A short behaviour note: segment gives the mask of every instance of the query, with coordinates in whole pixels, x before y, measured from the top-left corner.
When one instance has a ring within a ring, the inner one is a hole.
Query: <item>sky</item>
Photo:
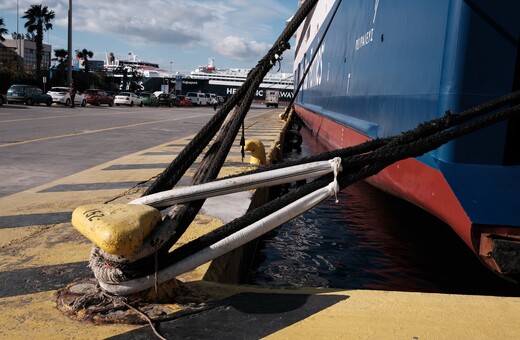
[[[158,63],[162,69],[185,74],[208,62],[208,58],[213,58],[217,68],[253,68],[265,54],[282,32],[287,21],[297,10],[298,0],[138,0],[72,0],[72,24],[73,29],[72,50],[85,49],[94,52],[92,60],[105,60],[106,53],[113,52],[117,59],[128,59],[131,51],[141,60]],[[68,5],[70,0],[1,0],[0,5],[0,17],[4,18],[5,27],[10,33],[5,38],[11,38],[11,33],[17,32],[17,5],[19,33],[26,33],[24,26],[26,19],[21,18],[31,5],[40,4],[55,12],[52,30],[46,32],[44,42],[51,45],[53,50],[62,48],[67,50]],[[288,50],[283,54],[282,72],[292,72],[293,50]]]

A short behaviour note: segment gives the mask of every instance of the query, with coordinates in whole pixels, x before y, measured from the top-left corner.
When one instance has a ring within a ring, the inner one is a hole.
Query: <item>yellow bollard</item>
[[[244,150],[246,151],[250,151],[251,155],[250,160],[250,164],[257,165],[265,165],[266,163],[266,157],[265,148],[262,142],[258,140],[247,140],[245,144],[245,146]]]
[[[72,224],[78,231],[103,250],[111,254],[127,256],[132,254],[140,248],[144,240],[162,219],[160,212],[155,208],[145,205],[115,204],[91,204],[77,207],[72,214]]]

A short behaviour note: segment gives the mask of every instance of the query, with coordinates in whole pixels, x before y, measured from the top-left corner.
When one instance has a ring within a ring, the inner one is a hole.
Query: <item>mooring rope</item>
[[[229,112],[241,101],[247,92],[252,91],[256,91],[256,87],[252,85],[256,78],[262,80],[272,67],[274,63],[278,58],[275,56],[281,56],[285,50],[289,48],[289,41],[295,33],[297,29],[319,0],[306,0],[301,6],[268,52],[250,72],[244,82],[228,100],[224,105],[196,135],[180,153],[156,179],[145,192],[143,195],[146,195],[170,189],[178,182],[215,135],[221,126]]]
[[[337,194],[339,187],[335,178],[331,183],[299,199],[269,215],[203,249],[185,258],[181,261],[172,264],[160,270],[154,275],[149,275],[135,279],[117,283],[112,283],[100,280],[99,283],[102,288],[108,292],[115,295],[129,295],[153,287],[157,282],[159,284],[172,279],[181,274],[189,271],[248,242],[249,242],[295,217],[314,207],[329,197]],[[338,173],[341,166],[339,159],[332,164],[337,168],[333,170],[334,174]]]
[[[268,52],[249,73],[245,81],[225,105],[187,145],[145,192],[143,196],[170,189],[179,181],[198,156],[220,129],[219,135],[206,153],[192,180],[192,184],[199,184],[210,181],[216,178],[235,139],[241,125],[246,116],[255,93],[260,84],[269,71],[285,50],[290,48],[289,41],[301,23],[316,4],[318,0],[307,0],[300,8]],[[176,229],[170,233],[171,237],[163,245],[159,250],[160,255],[166,254],[184,233],[202,207],[204,200],[189,202],[176,211],[176,217],[169,213],[165,220],[173,219],[178,220],[175,224]],[[236,104],[238,105],[230,116],[227,115]],[[170,224],[165,222],[165,228]]]
[[[326,161],[315,162],[236,178],[211,182],[198,185],[179,188],[147,196],[134,200],[129,204],[144,204],[154,206],[171,206],[180,203],[242,191],[276,185],[290,183],[295,181],[319,177],[325,174],[334,172],[336,176],[341,161],[340,157]],[[156,249],[163,247],[166,237],[158,237],[169,230],[159,225],[159,230],[151,236],[147,238],[139,250],[130,256],[122,256],[110,254],[104,251],[97,246],[93,246],[90,265],[96,277],[101,280],[109,283],[125,281],[142,274],[138,271],[134,273],[133,268],[148,267],[152,259],[157,263]],[[143,262],[137,262],[143,258]]]
[[[167,207],[182,203],[249,190],[289,183],[320,176],[333,172],[336,167],[334,165],[341,158],[334,160],[322,161],[309,163],[253,174],[218,180],[197,185],[182,187],[146,196],[141,197],[128,203],[131,204],[143,204],[152,206],[156,208]]]
[[[307,0],[300,8],[269,51],[249,73],[244,83],[224,105],[196,135],[181,152],[155,180],[145,192],[143,196],[170,189],[176,184],[220,129],[219,135],[206,154],[192,180],[192,184],[199,184],[211,181],[217,176],[249,108],[256,90],[266,75],[285,50],[291,47],[288,43],[301,23],[316,4],[318,0]],[[108,254],[94,245],[90,263],[93,269],[102,268],[112,269],[127,263],[143,262],[142,258],[155,256],[154,252],[158,249],[158,257],[164,256],[183,234],[193,220],[203,204],[205,200],[201,200],[183,204],[169,211],[166,217],[147,239],[143,248],[134,255],[125,257]],[[227,114],[238,104],[232,115]],[[148,264],[150,259],[145,259],[144,263]]]
[[[438,147],[447,142],[503,120],[518,116],[520,109],[519,105],[496,111],[498,107],[518,102],[520,97],[520,91],[500,98],[491,102],[483,104],[457,115],[448,114],[444,117],[424,124],[399,136],[377,141],[367,142],[362,145],[334,151],[333,155],[343,155],[342,161],[343,173],[338,175],[338,182],[341,189],[359,180],[369,177],[395,162],[406,158],[419,156]],[[193,254],[225,238],[252,223],[273,213],[281,207],[288,205],[302,197],[324,186],[331,181],[331,176],[323,176],[312,182],[304,185],[236,219],[225,225],[162,256],[158,265],[160,270]],[[128,279],[148,275],[153,272],[153,266],[149,266],[149,259],[143,259],[134,263],[128,264],[109,263],[124,274],[118,277]],[[320,159],[323,155],[318,155],[310,158]],[[486,114],[486,117],[474,118]]]
[[[516,91],[468,109],[458,114],[453,114],[449,111],[442,117],[427,121],[410,130],[404,132],[400,135],[387,137],[368,141],[364,143],[349,147],[335,150],[293,160],[282,162],[284,163],[270,165],[269,167],[256,169],[242,174],[246,175],[271,170],[284,167],[297,165],[339,157],[343,158],[363,154],[368,154],[386,145],[394,145],[405,144],[413,141],[422,139],[439,132],[472,120],[482,116],[487,115],[500,108],[508,105],[513,106],[520,103],[520,91]],[[355,166],[354,159],[348,166]],[[380,155],[384,158],[384,153]],[[229,176],[230,179],[235,176]]]
[[[330,18],[330,19],[325,27],[323,34],[318,42],[302,76],[296,89],[294,89],[292,97],[285,111],[282,116],[285,119],[287,119],[289,115],[289,112],[293,105],[296,98],[300,91],[313,64],[315,59],[319,52],[325,38],[333,22],[339,8],[343,0],[339,0],[336,2],[336,6]]]
[[[276,213],[279,207],[287,206],[307,195],[326,186],[332,179],[332,175],[324,175],[319,178],[292,191],[197,239],[170,252],[168,251],[177,241],[192,222],[204,202],[204,198],[188,203],[179,203],[169,210],[166,217],[146,240],[140,250],[130,256],[118,256],[107,253],[93,245],[90,264],[99,281],[106,283],[133,280],[153,274],[155,270],[160,272],[176,263],[216,244],[254,223]],[[269,170],[337,157],[341,157],[341,163],[345,171],[337,176],[337,183],[341,189],[361,179],[371,176],[393,163],[405,158],[418,156],[428,151],[435,149],[448,141],[498,121],[518,115],[518,106],[495,113],[483,118],[477,118],[507,104],[518,103],[520,97],[518,92],[456,115],[447,113],[445,117],[422,124],[417,128],[398,136],[374,140],[354,147],[342,149],[270,167]],[[203,184],[215,179],[230,149],[250,107],[254,92],[267,73],[289,46],[288,42],[298,27],[317,2],[317,0],[306,0],[267,54],[249,74],[245,82],[156,179],[144,193],[143,197],[170,189],[176,184],[214,137],[213,143],[206,153],[193,179],[191,184]],[[257,170],[246,174],[260,173],[264,170]]]
[[[411,142],[406,139],[407,132],[401,136],[395,137],[395,143],[386,143],[375,151],[383,156],[378,159],[370,153],[366,154],[355,154],[342,159],[343,172],[338,175],[338,182],[341,189],[377,173],[389,165],[403,159],[419,156],[440,146],[454,139],[512,117],[518,117],[520,112],[520,105],[518,105],[489,115],[489,116],[467,122],[457,128],[451,128],[435,133],[423,140]],[[211,244],[262,217],[266,216],[279,208],[288,204],[313,191],[327,183],[331,180],[330,175],[326,175],[311,182],[297,188],[249,212],[214,231],[208,233],[174,250],[162,259],[165,263],[173,263]],[[355,168],[349,165],[350,160],[358,163]],[[347,154],[352,153],[351,148],[342,149]],[[398,143],[399,139],[407,141],[402,145]],[[334,155],[341,154],[340,150],[335,150]],[[363,147],[356,146],[355,149],[363,150]],[[321,156],[311,157],[319,160]],[[411,136],[417,131],[410,131]],[[423,125],[416,129],[424,129]],[[514,97],[518,98],[519,92]],[[368,142],[364,144],[372,144]]]
[[[246,94],[238,108],[226,119],[213,144],[205,155],[192,179],[192,185],[208,182],[216,178],[222,166],[233,143],[252,102],[255,90],[263,80],[263,77],[258,77],[253,80],[252,87]],[[185,207],[179,212],[179,222],[175,230],[170,239],[166,241],[160,250],[160,254],[165,253],[173,246],[184,233],[190,225],[200,210],[205,200],[202,199],[183,204]],[[167,219],[174,218],[169,213]]]

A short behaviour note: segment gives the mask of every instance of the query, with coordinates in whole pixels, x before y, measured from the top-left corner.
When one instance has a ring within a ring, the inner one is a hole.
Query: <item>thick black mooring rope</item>
[[[231,98],[225,106],[215,114],[215,118],[210,121],[181,152],[145,192],[143,196],[172,188],[180,179],[195,160],[203,149],[216,134],[219,127],[222,131],[222,140],[216,140],[204,158],[192,180],[192,184],[199,184],[215,179],[237,134],[239,125],[244,120],[256,91],[262,80],[286,49],[290,48],[289,41],[298,27],[315,5],[318,0],[307,0],[300,8],[269,51],[249,74],[245,82]],[[177,213],[180,217],[180,223],[172,236],[159,251],[164,254],[182,235],[193,220],[204,202],[203,200],[183,205]],[[232,105],[240,103],[232,115],[232,119],[227,119],[226,126],[221,127]],[[203,141],[207,142],[202,145]]]
[[[342,189],[353,183],[377,173],[394,162],[411,157],[416,157],[435,149],[451,140],[512,117],[518,117],[520,110],[520,105],[515,106],[497,111],[500,106],[519,104],[520,100],[520,92],[516,92],[455,115],[447,114],[442,118],[430,121],[400,135],[364,143],[360,145],[306,158],[307,161],[313,161],[329,159],[333,157],[341,157],[343,170],[338,177],[338,183]],[[206,247],[266,216],[286,205],[328,184],[332,179],[331,175],[327,175],[292,191],[285,195],[276,199],[213,231],[176,249],[170,253],[162,255],[158,267],[161,269]],[[146,258],[129,265],[120,266],[126,280],[136,278],[153,272]]]
[[[445,129],[422,139],[403,143],[389,143],[379,148],[371,154],[357,154],[342,159],[343,170],[338,176],[338,184],[342,190],[352,184],[375,174],[392,164],[405,158],[416,157],[435,149],[454,139],[507,119],[520,116],[520,104],[476,120],[467,121],[459,126]],[[279,197],[215,230],[174,250],[162,259],[166,266],[186,257],[220,240],[270,214],[304,196],[326,185],[332,181],[332,175],[325,175],[314,181],[293,190],[283,196]],[[399,139],[400,135],[394,139]]]
[[[144,193],[143,196],[171,189],[178,182],[215,135],[221,126],[229,112],[239,103],[248,91],[252,89],[255,78],[263,79],[285,50],[289,48],[289,42],[299,26],[318,2],[318,0],[306,0],[302,5],[266,55],[248,75],[245,81],[242,85],[229,99],[224,105],[196,135],[180,153],[156,179]]]

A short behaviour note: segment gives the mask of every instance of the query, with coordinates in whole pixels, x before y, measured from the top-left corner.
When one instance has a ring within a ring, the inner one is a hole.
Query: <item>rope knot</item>
[[[282,55],[285,50],[290,49],[290,44],[287,42],[283,41],[278,44],[277,48],[273,50],[271,55],[270,56],[269,61],[271,65],[275,65],[277,61],[279,64],[279,71],[281,67],[281,62],[283,59]]]
[[[334,175],[334,181],[330,183],[328,187],[331,194],[331,195],[334,194],[335,198],[335,203],[339,203],[339,201],[337,195],[340,190],[339,184],[338,183],[337,178],[339,171],[342,171],[341,159],[340,157],[336,157],[328,161],[330,162]]]
[[[337,197],[337,194],[340,190],[340,188],[338,183],[335,179],[333,182],[329,183],[327,187],[330,195],[332,196],[333,194],[335,197],[335,203],[339,203],[339,201]]]

